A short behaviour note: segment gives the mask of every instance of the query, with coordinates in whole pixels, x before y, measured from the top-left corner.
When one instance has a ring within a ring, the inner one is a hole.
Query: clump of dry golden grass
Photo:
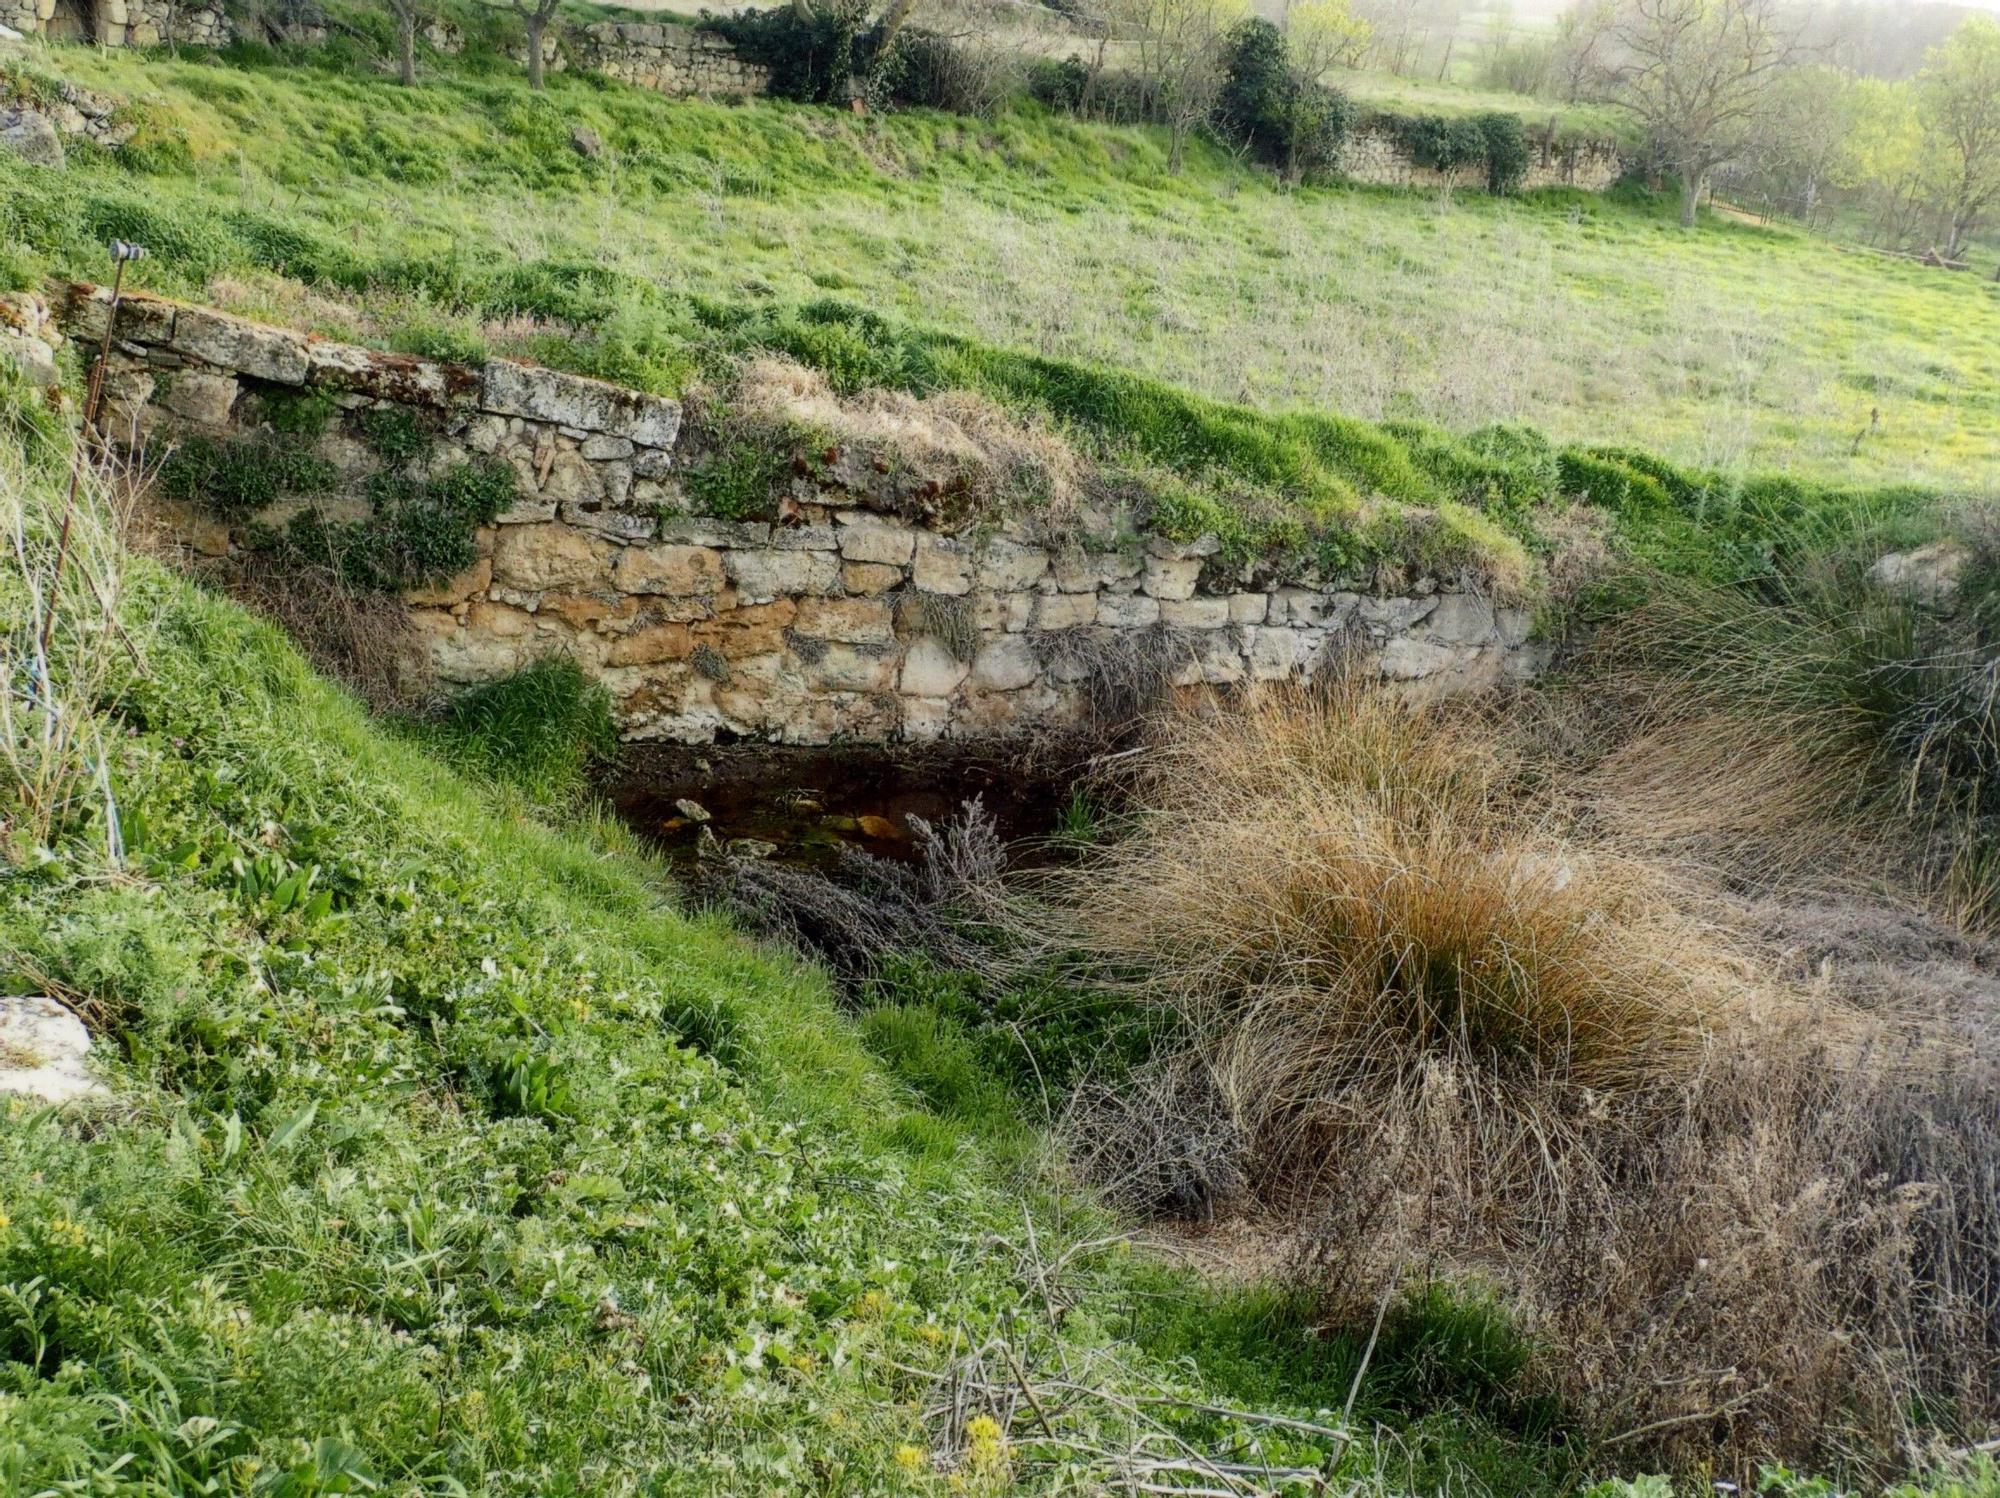
[[[746,359],[726,399],[731,420],[744,428],[809,433],[834,447],[853,451],[865,464],[906,476],[967,500],[977,509],[1025,506],[1056,520],[1075,511],[1084,475],[1084,462],[1060,435],[1026,421],[986,397],[968,391],[947,391],[922,397],[880,388],[843,396],[834,390],[823,373],[776,354]]]
[[[1225,712],[1188,706],[1161,719],[1126,788],[1134,808],[1123,836],[1047,883],[1059,941],[1085,955],[1094,974],[1172,1007],[1188,1047],[1162,1064],[1205,1079],[1160,1095],[1207,1099],[1201,1137],[1233,1139],[1242,1191],[1302,1225],[1298,1266],[1334,1318],[1360,1318],[1412,1282],[1471,1282],[1500,1295],[1538,1351],[1533,1374],[1610,1458],[1741,1472],[1768,1458],[1898,1464],[1941,1410],[1973,1429],[1994,1415],[2000,1380],[2000,1084],[1991,1065],[1923,1014],[1888,1004],[1866,1012],[1770,977],[1716,895],[1687,875],[1590,834],[1553,798],[1525,740],[1471,706],[1420,706],[1348,679],[1320,693],[1278,692]],[[1125,1131],[1180,1146],[1189,1127]]]
[[[1445,707],[1413,708],[1384,691],[1345,683],[1318,697],[1278,691],[1226,711],[1187,710],[1162,719],[1128,789],[1136,811],[1126,835],[1075,875],[1073,942],[1108,970],[1171,976],[1174,1003],[1209,1031],[1234,1033],[1235,1066],[1256,1079],[1243,1098],[1278,1123],[1308,1119],[1329,1084],[1399,1074],[1431,1061],[1473,1060],[1503,1080],[1560,1077],[1578,1087],[1620,1093],[1685,1074],[1700,1063],[1710,1030],[1747,995],[1742,970],[1708,927],[1673,901],[1668,880],[1648,866],[1568,842],[1510,791],[1510,759],[1471,713]]]

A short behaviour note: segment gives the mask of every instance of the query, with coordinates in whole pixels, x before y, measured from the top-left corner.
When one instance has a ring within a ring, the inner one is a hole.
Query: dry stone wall
[[[236,29],[220,3],[188,3],[184,0],[0,0],[0,23],[26,35],[44,35],[54,40],[91,41],[106,46],[148,47],[169,44],[202,47],[223,47],[234,39]]]
[[[1418,164],[1388,125],[1363,121],[1343,141],[1339,165],[1339,174],[1353,181],[1375,185],[1411,188],[1464,188],[1485,186],[1478,171],[1442,171]],[[1622,177],[1627,165],[1619,148],[1610,141],[1560,141],[1552,136],[1532,142],[1533,154],[1520,185],[1521,190],[1566,186],[1592,191],[1605,191]]]
[[[1447,688],[1533,670],[1528,617],[1443,577],[1323,577],[1226,562],[1213,536],[1182,543],[1136,532],[1128,514],[1095,514],[1055,537],[1038,516],[976,517],[958,527],[914,522],[896,511],[896,476],[838,454],[794,480],[781,523],[693,514],[679,480],[679,403],[504,359],[475,368],[371,351],[143,296],[120,307],[102,426],[111,438],[156,457],[187,434],[253,438],[275,392],[323,392],[341,415],[316,438],[318,454],[342,476],[336,492],[309,500],[339,519],[367,518],[366,484],[384,464],[357,435],[380,408],[412,412],[436,434],[432,469],[489,455],[510,464],[518,485],[515,503],[478,537],[478,560],[462,574],[406,595],[417,665],[448,684],[494,680],[549,654],[569,654],[611,690],[627,737],[692,742],[741,737],[797,743],[915,740],[1000,734],[1069,718],[1137,671],[1180,684],[1226,685],[1307,677],[1356,650],[1387,678]],[[0,327],[46,343],[51,325],[95,348],[108,316],[102,289],[71,287],[43,317],[15,305]],[[194,551],[225,556],[246,537],[195,510],[167,510],[166,520]]]
[[[717,33],[679,24],[607,22],[584,27],[573,45],[581,64],[626,83],[675,96],[757,96],[769,92],[769,69],[739,57],[730,43]]]

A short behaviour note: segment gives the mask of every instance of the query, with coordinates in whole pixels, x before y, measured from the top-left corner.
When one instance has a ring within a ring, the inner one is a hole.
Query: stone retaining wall
[[[228,46],[236,32],[221,3],[187,3],[183,0],[0,0],[0,22],[26,35],[44,35],[56,40],[91,41],[101,45],[145,47],[172,44],[206,48]]]
[[[1445,172],[1417,164],[1388,125],[1363,121],[1344,140],[1338,170],[1347,179],[1368,184],[1412,188],[1485,188],[1480,171]],[[1608,141],[1559,142],[1552,136],[1533,143],[1534,154],[1522,181],[1521,190],[1566,186],[1592,191],[1605,191],[1622,177],[1627,166],[1619,147]]]
[[[1305,677],[1356,650],[1386,677],[1449,688],[1533,669],[1528,617],[1443,577],[1321,577],[1225,562],[1213,536],[1184,544],[1137,533],[1128,514],[1100,514],[1054,538],[1036,516],[978,516],[956,527],[915,523],[890,508],[896,484],[837,453],[795,480],[780,523],[695,515],[678,481],[679,403],[507,360],[475,368],[355,348],[145,296],[121,306],[102,426],[113,439],[158,457],[183,434],[254,437],[275,393],[323,391],[340,414],[315,441],[341,477],[336,491],[308,501],[336,519],[367,518],[366,480],[385,466],[361,438],[371,408],[411,410],[436,434],[429,470],[491,454],[514,469],[517,501],[478,537],[478,560],[464,574],[406,595],[418,664],[448,684],[494,680],[550,653],[570,654],[611,690],[627,737],[695,742],[738,736],[797,743],[978,737],[1068,718],[1125,672],[1214,685]],[[47,340],[50,323],[95,349],[109,303],[101,288],[72,287],[45,320],[16,302],[0,329]],[[166,520],[194,551],[224,556],[246,539],[204,514],[167,509]]]
[[[605,22],[584,27],[572,43],[581,64],[626,83],[675,96],[756,96],[769,92],[769,69],[738,57],[732,45],[717,33],[679,24]]]

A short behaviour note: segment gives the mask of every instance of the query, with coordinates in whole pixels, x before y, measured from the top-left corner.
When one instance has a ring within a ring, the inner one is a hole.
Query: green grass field
[[[1562,193],[1514,201],[1332,188],[1291,192],[1210,152],[1173,177],[1155,131],[1086,126],[1025,111],[988,122],[921,113],[868,120],[788,104],[704,105],[561,77],[540,100],[473,65],[408,92],[366,73],[52,50],[45,66],[140,103],[149,121],[137,150],[75,162],[60,180],[0,167],[0,223],[17,248],[17,277],[44,268],[101,277],[101,242],[117,231],[154,241],[143,280],[264,315],[392,339],[453,321],[453,283],[534,260],[613,269],[668,292],[774,304],[827,295],[1006,347],[1102,361],[1268,410],[1327,409],[1368,417],[1419,417],[1462,429],[1501,419],[1536,423],[1560,440],[1632,444],[1719,469],[1766,468],[1844,482],[1909,481],[1949,490],[1987,489],[2000,465],[2000,287],[1864,256],[1789,231],[1715,223],[1685,234],[1652,202]],[[333,258],[379,275],[364,312],[322,273]],[[532,344],[534,308],[485,322],[490,346]],[[611,150],[588,162],[567,147],[572,124],[597,129]],[[255,246],[209,226],[252,221]]]
[[[844,1007],[822,972],[677,902],[665,867],[569,798],[592,733],[541,742],[494,698],[419,731],[372,719],[266,624],[143,562],[115,632],[85,614],[57,640],[118,655],[86,708],[126,820],[122,861],[89,808],[0,861],[0,985],[63,996],[92,1018],[116,1103],[91,1127],[0,1103],[0,1491],[30,1494],[952,1493],[1091,1490],[1110,1451],[1144,1438],[1326,1469],[1343,1492],[1578,1493],[1628,1458],[1571,1446],[1505,1314],[1486,1301],[1415,1285],[1371,1337],[1269,1288],[1225,1289],[1132,1252],[1050,1159],[1045,1062],[1103,1016],[977,990],[913,961]],[[2000,291],[1783,233],[1718,223],[1685,235],[1651,202],[1559,194],[1514,201],[1324,188],[1292,192],[1206,148],[1176,177],[1157,131],[1086,126],[1025,109],[992,121],[682,102],[562,76],[542,99],[476,57],[405,91],[335,52],[310,65],[48,49],[27,65],[129,99],[144,128],[120,154],[77,148],[60,172],[0,162],[0,270],[16,286],[51,272],[102,280],[109,238],[145,242],[138,283],[332,334],[442,355],[519,352],[671,392],[753,345],[805,356],[849,387],[951,385],[1038,408],[1099,459],[1186,477],[1159,519],[1252,547],[1314,515],[1442,511],[1450,539],[1533,566],[1535,510],[1586,494],[1638,555],[1736,573],[1770,547],[1779,518],[1840,505],[1899,523],[1947,491],[1991,490],[2000,460]],[[937,1373],[996,1337],[1035,1370],[1069,1369],[1086,1393],[1049,1420],[1024,1407],[998,1447],[939,1417]],[[1905,487],[1870,497],[1773,478],[1738,485],[1503,432],[1482,446],[1338,417],[1531,422],[1565,443],[1643,447],[1701,467]],[[61,491],[60,449],[35,472],[0,463],[0,498],[45,567]],[[1334,1420],[1351,1397],[1357,1435],[1337,1452],[1242,1412]],[[21,573],[0,569],[0,642],[32,639]],[[10,388],[0,418],[22,434],[53,420]],[[1217,496],[1246,490],[1293,508],[1229,511]],[[1607,1498],[1665,1498],[1652,1481],[1589,1490]],[[601,159],[570,148],[575,125],[603,136]]]

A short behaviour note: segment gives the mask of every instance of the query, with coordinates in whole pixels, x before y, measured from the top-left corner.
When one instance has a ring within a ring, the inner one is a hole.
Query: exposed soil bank
[[[913,816],[936,825],[977,797],[1007,843],[1031,842],[1051,830],[1072,796],[1073,773],[1068,766],[1032,765],[988,746],[959,745],[806,747],[757,744],[694,746],[647,744],[626,746],[601,787],[624,821],[675,856],[694,857],[710,835],[718,847],[738,846],[800,864],[832,864],[849,845],[882,857],[909,858],[916,850]]]

